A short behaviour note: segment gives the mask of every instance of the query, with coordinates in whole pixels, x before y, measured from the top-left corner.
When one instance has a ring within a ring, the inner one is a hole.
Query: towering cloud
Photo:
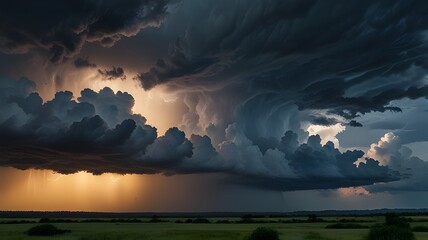
[[[368,187],[368,190],[376,192],[381,191],[424,191],[428,190],[428,186],[426,183],[428,179],[426,173],[428,170],[428,162],[421,159],[413,155],[411,149],[402,145],[400,137],[390,132],[384,135],[377,143],[372,144],[366,155],[380,160],[382,164],[390,166],[390,168],[401,172],[404,178],[401,181],[385,184],[376,185]]]

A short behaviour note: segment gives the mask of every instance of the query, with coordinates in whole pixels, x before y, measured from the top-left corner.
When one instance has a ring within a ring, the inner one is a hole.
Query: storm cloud
[[[425,131],[418,131],[426,113],[413,114],[421,117],[406,124],[392,122],[388,124],[371,123],[367,127],[379,130],[397,130],[373,145],[367,153],[341,146],[336,136],[339,132],[367,130],[363,117],[375,113],[404,113],[408,110],[401,103],[405,100],[427,100],[428,48],[427,44],[428,6],[423,0],[378,1],[302,0],[256,0],[252,1],[226,0],[184,0],[173,9],[169,5],[176,1],[135,0],[123,1],[80,1],[69,3],[54,1],[39,3],[18,0],[2,8],[0,26],[0,51],[9,54],[32,52],[48,53],[51,62],[57,63],[73,58],[75,68],[85,68],[105,80],[135,81],[146,91],[159,87],[185,107],[181,123],[168,129],[163,136],[158,136],[156,127],[149,125],[144,117],[132,111],[136,99],[128,93],[106,87],[100,90],[83,89],[78,97],[67,91],[58,91],[53,99],[44,101],[36,91],[35,83],[25,78],[18,80],[3,77],[0,82],[0,165],[24,169],[48,169],[67,174],[82,171],[93,173],[150,174],[161,173],[166,175],[204,173],[223,173],[229,182],[267,189],[285,191],[309,189],[324,189],[373,185],[373,190],[406,188],[412,181],[416,181],[414,189],[425,189],[421,175],[415,168],[425,169],[424,162],[410,153],[403,144],[426,139]],[[144,60],[138,74],[131,76],[132,70],[118,62],[102,65],[98,58],[96,64],[78,55],[85,45],[94,48],[92,42],[107,47],[117,46],[116,52],[127,54],[147,32],[141,30],[148,27],[159,27],[150,31],[151,37],[144,49],[152,62],[149,67]],[[120,39],[137,35],[124,45],[116,44]],[[21,12],[32,12],[17,19]],[[358,138],[350,134],[347,138]]]
[[[42,2],[24,0],[2,2],[0,9],[1,20],[0,27],[0,52],[17,54],[32,51],[42,51],[48,54],[51,62],[58,63],[79,53],[84,44],[88,42],[95,42],[107,47],[111,46],[124,37],[135,36],[142,28],[159,26],[167,14],[167,0],[137,0],[115,1],[106,0],[98,1],[71,1],[73,2],[51,0]]]
[[[295,1],[210,1],[202,3],[190,0],[184,2],[182,14],[189,22],[180,36],[170,43],[170,56],[159,59],[148,71],[142,71],[136,78],[146,90],[162,84],[172,91],[191,93],[198,103],[197,107],[189,109],[188,115],[199,117],[199,129],[205,129],[212,124],[223,131],[232,123],[240,124],[246,135],[254,142],[261,137],[272,137],[273,132],[283,132],[288,129],[299,131],[295,123],[285,121],[285,126],[281,126],[280,119],[297,112],[314,124],[331,125],[336,121],[352,127],[360,127],[354,118],[372,112],[401,111],[401,107],[391,104],[394,100],[407,98],[414,99],[427,97],[428,93],[425,78],[428,66],[426,36],[428,7],[423,0],[401,1],[338,1],[334,0],[324,1],[311,0]],[[316,112],[317,111],[323,111],[323,116]]]
[[[319,136],[310,136],[307,143],[299,144],[297,134],[290,131],[286,133],[280,141],[263,152],[244,135],[237,125],[230,125],[226,131],[226,140],[214,147],[209,136],[192,135],[189,140],[179,128],[171,128],[162,136],[157,136],[156,129],[146,124],[146,118],[131,111],[135,100],[126,92],[114,92],[107,87],[98,92],[88,89],[83,90],[75,101],[71,92],[58,92],[52,100],[44,102],[34,90],[35,84],[30,80],[23,78],[19,80],[3,79],[0,89],[0,103],[3,110],[0,116],[1,149],[0,165],[14,167],[20,169],[48,169],[67,174],[79,171],[87,171],[95,174],[110,173],[133,174],[145,174],[162,173],[167,175],[212,172],[227,173],[233,182],[244,180],[249,184],[260,187],[257,183],[251,184],[251,179],[259,179],[263,182],[278,182],[283,184],[266,185],[265,188],[274,188],[278,190],[288,190],[322,188],[331,188],[372,184],[376,182],[386,182],[399,180],[400,174],[372,159],[367,159],[367,163],[354,164],[364,154],[360,151],[341,152],[330,142],[323,146]],[[316,178],[317,184],[308,184]]]

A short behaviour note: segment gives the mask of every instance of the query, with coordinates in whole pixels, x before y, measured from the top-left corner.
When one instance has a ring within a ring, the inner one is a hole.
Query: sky
[[[246,0],[110,0],[42,1],[16,0],[0,2],[0,196],[0,210],[139,211],[163,212],[246,211],[286,211],[335,209],[428,208],[428,127],[428,5],[423,0]]]

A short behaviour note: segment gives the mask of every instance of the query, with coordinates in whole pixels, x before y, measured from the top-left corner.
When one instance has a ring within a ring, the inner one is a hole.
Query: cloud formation
[[[428,187],[427,182],[428,178],[426,174],[428,170],[428,162],[423,160],[418,157],[414,156],[411,149],[402,145],[400,137],[388,131],[377,143],[372,144],[366,155],[378,159],[381,164],[390,166],[390,168],[401,172],[403,176],[402,180],[395,182],[374,185],[366,188],[370,191],[376,192],[385,191],[395,192],[408,191],[427,191]]]
[[[118,79],[125,80],[126,78],[125,72],[124,72],[123,68],[119,67],[112,66],[112,69],[103,69],[105,70],[98,69],[98,73],[102,76],[104,80],[111,80]]]
[[[58,92],[52,100],[44,102],[34,90],[35,84],[26,78],[18,80],[3,78],[0,87],[0,105],[3,110],[0,115],[1,150],[0,165],[14,167],[20,169],[48,169],[66,174],[84,170],[98,175],[107,172],[125,174],[145,174],[162,173],[167,175],[212,172],[229,174],[230,181],[248,184],[252,186],[280,190],[314,189],[364,185],[398,180],[401,175],[371,159],[357,166],[355,162],[364,155],[362,151],[351,151],[341,152],[330,142],[322,146],[320,136],[311,136],[306,143],[300,144],[296,133],[289,131],[285,133],[280,141],[266,142],[264,152],[243,134],[238,125],[230,125],[226,130],[226,140],[215,147],[208,136],[192,135],[189,140],[179,128],[170,128],[163,136],[157,137],[156,129],[146,124],[146,118],[131,111],[135,100],[126,92],[114,92],[108,87],[97,92],[89,89],[84,89],[75,101],[71,92]]]
[[[392,104],[393,100],[424,98],[428,96],[428,88],[424,77],[427,73],[427,59],[426,32],[428,21],[423,11],[428,10],[424,1],[418,0],[389,2],[385,1],[321,1],[313,0],[293,1],[209,1],[201,4],[191,0],[184,2],[182,7],[186,9],[175,14],[189,21],[181,35],[171,42],[169,56],[160,59],[148,70],[142,71],[136,78],[147,91],[158,85],[165,85],[170,91],[185,92],[185,99],[191,94],[195,104],[189,104],[189,115],[199,119],[198,130],[214,126],[222,132],[231,124],[238,123],[251,141],[256,142],[259,138],[280,137],[277,133],[289,129],[299,131],[290,117],[298,111],[297,121],[304,119],[316,124],[333,125],[335,120],[351,127],[362,126],[354,118],[374,111],[381,112],[389,111],[400,112],[401,108]],[[182,23],[169,22],[173,26],[181,27]],[[187,119],[182,124],[195,124]]]
[[[365,154],[360,150],[340,151],[336,134],[346,128],[357,127],[364,128],[358,117],[373,112],[400,112],[404,110],[395,100],[428,98],[426,30],[428,26],[428,5],[422,0],[383,1],[291,0],[241,1],[227,0],[185,0],[174,13],[174,21],[167,22],[151,40],[175,39],[162,50],[153,66],[141,71],[135,78],[146,91],[162,84],[166,91],[174,92],[187,108],[179,128],[173,127],[159,137],[155,127],[146,124],[145,117],[133,113],[134,98],[126,92],[114,92],[109,87],[96,91],[86,88],[76,98],[68,91],[58,92],[52,100],[44,102],[35,90],[35,84],[27,79],[0,79],[0,127],[1,139],[0,164],[21,169],[36,168],[68,173],[84,170],[98,175],[106,172],[142,174],[146,173],[185,174],[210,172],[226,174],[231,182],[275,190],[321,189],[364,186],[378,183],[375,188],[401,183],[403,179],[417,179],[418,173],[399,166],[409,164],[409,168],[424,164],[414,157],[391,135],[386,135]],[[104,1],[80,1],[69,3],[50,1],[42,4],[18,0],[0,11],[5,20],[0,23],[0,50],[5,53],[50,52],[51,62],[61,62],[76,55],[85,43],[92,42],[108,47],[122,38],[135,35],[143,28],[160,25],[164,20],[170,1],[134,0],[120,2]],[[426,138],[424,131],[407,133],[403,125],[393,123],[383,128],[403,128],[399,135],[405,143]],[[97,70],[105,80],[126,79],[124,66]],[[77,58],[73,64],[77,67],[97,67],[87,59]],[[16,21],[16,14],[31,8],[31,14]],[[316,124],[322,131],[309,131]],[[44,14],[47,18],[38,18],[32,14]],[[308,136],[315,132],[321,136]]]
[[[115,1],[106,0],[98,1],[92,0],[88,1],[84,0],[72,1],[73,2],[51,0],[42,2],[23,0],[17,1],[9,1],[2,3],[0,13],[2,20],[0,24],[0,51],[13,54],[24,53],[30,51],[42,51],[48,53],[51,62],[58,63],[79,53],[83,45],[88,42],[95,42],[107,47],[111,46],[124,37],[135,36],[142,28],[159,26],[167,14],[167,0],[137,0]]]

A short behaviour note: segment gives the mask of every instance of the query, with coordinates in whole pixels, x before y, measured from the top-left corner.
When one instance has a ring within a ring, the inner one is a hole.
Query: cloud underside
[[[99,1],[93,0],[82,0],[67,2],[51,0],[42,3],[24,0],[1,3],[0,12],[2,19],[0,26],[0,52],[16,54],[32,51],[48,54],[51,62],[59,63],[78,54],[85,43],[95,42],[107,47],[113,46],[116,42],[125,37],[134,36],[143,28],[159,26],[167,14],[168,0],[138,0],[116,1],[103,0]]]
[[[157,61],[150,70],[141,72],[136,78],[146,90],[164,84],[173,90],[207,91],[214,92],[212,102],[218,103],[228,96],[224,92],[240,91],[237,97],[242,97],[242,104],[250,100],[262,102],[268,94],[273,98],[279,98],[270,110],[287,103],[296,104],[300,110],[326,110],[328,114],[340,116],[348,121],[360,115],[375,111],[401,111],[400,107],[391,105],[392,100],[407,98],[413,99],[428,97],[428,87],[425,80],[428,64],[426,33],[428,22],[426,14],[428,7],[424,1],[417,0],[405,1],[326,1],[307,0],[299,1],[289,0],[287,1],[253,1],[249,2],[215,1],[215,11],[210,4],[198,4],[190,18],[192,22],[186,29],[186,34],[177,38],[171,45],[170,55]],[[322,124],[331,124],[331,118],[319,119]],[[348,126],[360,127],[360,123],[353,121]]]
[[[365,154],[359,150],[341,152],[330,142],[322,146],[320,136],[312,136],[303,144],[299,144],[297,134],[288,130],[281,139],[267,143],[262,150],[243,135],[238,125],[232,124],[226,130],[226,139],[214,147],[209,136],[191,135],[188,139],[179,128],[171,128],[162,136],[158,136],[155,128],[146,124],[146,119],[141,115],[133,114],[131,110],[134,104],[134,98],[126,92],[114,92],[107,87],[98,92],[88,89],[83,90],[77,100],[73,100],[72,92],[57,92],[54,99],[44,103],[37,93],[33,91],[35,84],[30,80],[23,78],[19,80],[2,79],[0,86],[0,103],[2,111],[0,115],[0,165],[24,169],[47,169],[66,174],[85,171],[95,174],[111,173],[130,174],[147,174],[162,173],[166,175],[200,173],[208,172],[229,174],[232,182],[244,183],[257,187],[272,188],[280,190],[331,188],[372,184],[376,182],[387,182],[400,179],[399,173],[379,164],[376,160],[368,158],[357,166],[353,164]]]

